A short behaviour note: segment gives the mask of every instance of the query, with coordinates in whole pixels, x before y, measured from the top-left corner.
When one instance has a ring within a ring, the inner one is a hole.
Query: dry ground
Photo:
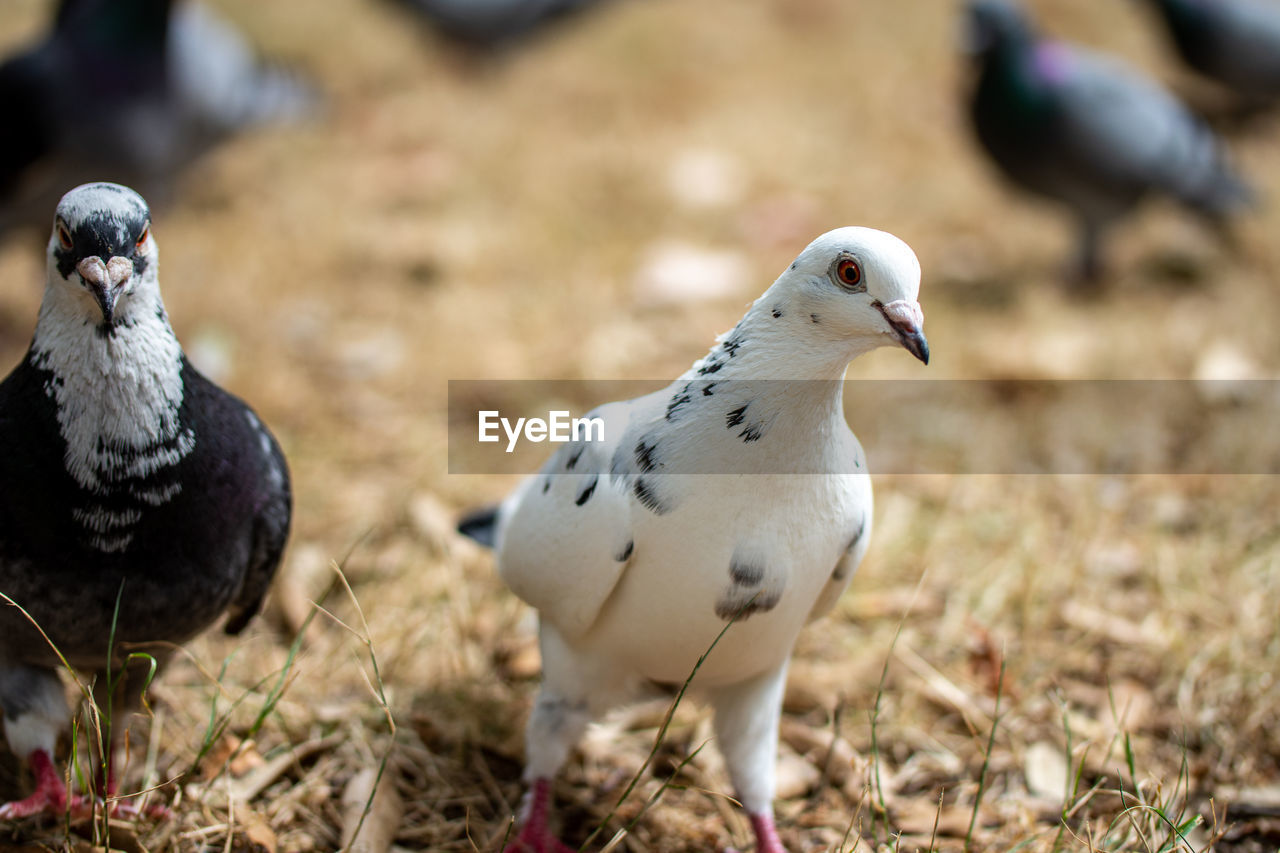
[[[956,7],[936,0],[623,0],[497,61],[479,62],[444,47],[393,6],[371,0],[216,0],[266,48],[312,70],[331,97],[322,121],[238,139],[197,166],[156,221],[167,305],[187,349],[257,408],[283,441],[296,477],[296,526],[279,601],[238,644],[213,633],[193,643],[157,684],[154,721],[132,765],[137,785],[190,771],[211,721],[230,713],[228,732],[173,797],[173,819],[117,831],[114,845],[153,850],[337,849],[350,808],[385,758],[389,774],[370,823],[405,850],[497,850],[520,792],[521,729],[537,682],[532,617],[496,580],[489,557],[450,533],[451,515],[504,494],[513,478],[446,473],[446,379],[670,378],[685,368],[813,235],[841,224],[870,224],[896,232],[917,248],[925,270],[922,299],[935,360],[926,370],[900,352],[880,351],[856,363],[852,377],[1188,377],[1222,363],[1264,377],[1278,366],[1280,123],[1252,128],[1237,140],[1239,160],[1273,202],[1241,224],[1235,249],[1226,249],[1174,210],[1154,204],[1117,234],[1110,293],[1084,300],[1058,283],[1070,236],[1054,213],[1007,193],[974,153],[957,103],[964,76],[954,48]],[[792,851],[897,848],[1054,849],[1157,850],[1193,814],[1205,820],[1175,841],[1192,849],[1275,850],[1279,768],[1280,482],[1271,477],[880,477],[872,551],[838,610],[803,634],[788,691],[780,826]],[[746,823],[724,800],[725,776],[710,748],[681,765],[708,737],[706,711],[683,706],[636,793],[610,816],[613,804],[650,749],[664,704],[621,714],[593,733],[557,788],[567,839],[601,848],[671,776],[674,783],[615,849],[677,852],[749,845]],[[654,305],[633,283],[651,245],[667,239],[740,254],[751,273],[727,296]],[[1139,4],[1042,0],[1034,8],[1056,32],[1123,52],[1162,77],[1185,85]],[[0,348],[6,364],[21,357],[40,297],[43,237],[24,237],[0,251]],[[6,0],[4,45],[34,32],[46,2]],[[670,187],[673,168],[711,161],[708,198],[684,199]],[[18,826],[3,837],[59,848],[93,832]],[[324,606],[291,660],[289,639],[309,596]],[[283,694],[255,731],[254,722],[283,672]],[[233,739],[253,736],[224,767]],[[329,566],[342,563],[349,591]]]

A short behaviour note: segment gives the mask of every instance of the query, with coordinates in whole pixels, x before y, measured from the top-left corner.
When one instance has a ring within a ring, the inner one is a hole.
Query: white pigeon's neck
[[[716,346],[673,384],[666,419],[670,427],[681,434],[680,443],[689,449],[694,470],[755,471],[825,471],[841,464],[827,459],[826,454],[843,452],[843,435],[849,433],[843,410],[843,376],[850,360],[876,344],[827,333],[805,313],[789,317],[787,308],[762,297],[736,327],[718,338]]]
[[[694,363],[680,379],[821,380],[834,381],[842,379],[850,362],[859,355],[876,348],[880,341],[825,333],[821,317],[771,300],[769,291],[753,304],[749,311],[735,327],[719,336],[715,344],[706,356]]]
[[[44,391],[56,405],[59,430],[67,444],[65,461],[68,471],[82,487],[99,493],[117,481],[146,476],[161,466],[174,464],[189,452],[193,440],[179,422],[178,412],[183,400],[182,351],[170,326],[152,274],[121,300],[114,328],[104,332],[86,304],[87,295],[62,281],[52,280],[47,285],[30,351],[35,366],[54,374]]]

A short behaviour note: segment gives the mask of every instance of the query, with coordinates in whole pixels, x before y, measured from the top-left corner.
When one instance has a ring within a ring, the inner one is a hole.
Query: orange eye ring
[[[851,286],[859,284],[862,278],[862,272],[858,263],[852,259],[846,258],[839,261],[836,270],[837,275],[839,279],[843,284]]]
[[[137,239],[135,246],[140,250],[147,241],[149,237],[149,223],[143,226],[144,227]]]
[[[56,232],[60,246],[65,250],[69,250],[73,248],[74,243],[70,231],[63,221],[56,224]]]

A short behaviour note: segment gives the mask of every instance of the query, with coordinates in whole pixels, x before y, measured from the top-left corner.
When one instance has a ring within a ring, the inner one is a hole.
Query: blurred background
[[[393,0],[206,0],[261,54],[315,88],[320,98],[310,114],[233,134],[176,173],[152,201],[166,307],[194,363],[252,404],[280,438],[294,470],[295,532],[268,616],[238,645],[212,634],[193,643],[159,683],[149,748],[133,767],[139,784],[192,771],[172,821],[118,830],[146,850],[335,850],[354,826],[347,796],[387,762],[374,820],[387,843],[409,850],[497,850],[518,802],[522,731],[538,671],[534,617],[497,582],[490,557],[451,532],[458,512],[502,497],[515,477],[448,475],[446,405],[448,379],[672,379],[698,358],[815,235],[848,224],[893,231],[919,253],[930,366],[884,349],[856,361],[851,378],[1272,378],[1280,361],[1280,218],[1280,111],[1224,130],[1232,161],[1263,198],[1223,240],[1171,202],[1154,199],[1112,230],[1103,285],[1085,291],[1065,274],[1076,233],[1060,209],[1013,190],[981,153],[966,113],[972,63],[959,49],[962,8],[957,2],[876,0],[611,0],[488,48],[450,38]],[[902,476],[877,477],[877,524],[868,558],[837,611],[802,634],[787,696],[779,809],[782,838],[792,851],[906,849],[1274,849],[1280,834],[1280,642],[1280,484],[1266,476]],[[685,706],[635,795],[614,812],[612,805],[649,750],[664,704],[619,713],[591,735],[559,786],[566,840],[576,844],[603,823],[598,846],[628,824],[669,775],[676,780],[614,850],[691,852],[747,843],[747,822],[718,795],[728,784],[713,749],[679,764],[710,736],[705,708]],[[1118,55],[1196,103],[1212,109],[1223,94],[1180,65],[1150,7],[1119,0],[1040,0],[1026,4],[1044,31]],[[47,225],[9,228],[0,240],[0,359],[16,365],[28,343],[42,292]],[[0,52],[7,56],[46,34],[52,9],[45,0],[6,0]],[[211,753],[193,768],[213,718],[227,714]],[[285,689],[260,728],[253,723],[278,679]],[[63,845],[51,831],[22,827],[14,838]]]

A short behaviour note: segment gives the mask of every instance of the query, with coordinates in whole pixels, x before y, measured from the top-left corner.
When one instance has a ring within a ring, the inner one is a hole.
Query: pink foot
[[[62,778],[56,771],[51,756],[45,750],[36,750],[27,758],[37,785],[35,792],[27,798],[0,805],[0,820],[10,820],[38,816],[69,817],[74,821],[85,820],[103,812],[104,804],[112,816],[127,818],[146,817],[160,819],[171,817],[171,813],[165,806],[158,804],[139,805],[127,798],[117,796],[114,774],[108,773],[105,801],[97,796],[69,794]]]
[[[777,833],[772,814],[764,813],[749,815],[757,840],[756,853],[786,853]]]
[[[787,853],[778,836],[772,815],[766,814],[748,814],[756,837],[755,853]],[[731,849],[725,853],[738,853]]]
[[[551,788],[551,781],[547,779],[536,780],[530,793],[529,807],[519,832],[504,849],[503,853],[575,853],[574,849],[564,844],[552,834],[547,824],[550,810]]]
[[[32,795],[24,799],[0,805],[0,819],[13,819],[39,815],[61,815],[66,812],[68,801],[67,791],[62,779],[55,770],[52,759],[48,752],[39,749],[32,752],[28,761],[36,781],[36,790]]]

